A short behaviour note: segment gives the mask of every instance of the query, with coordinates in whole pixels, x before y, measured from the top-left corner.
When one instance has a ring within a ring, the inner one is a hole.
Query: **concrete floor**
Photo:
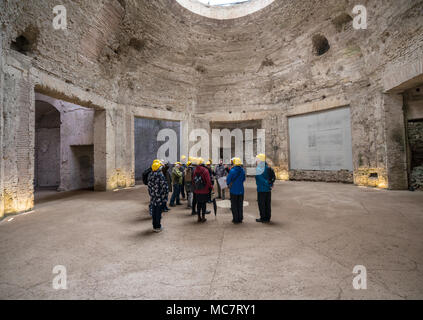
[[[200,224],[181,206],[165,215],[163,222],[165,231],[159,234],[152,233],[151,221],[147,211],[148,199],[145,186],[114,192],[101,193],[86,191],[59,193],[56,198],[50,194],[37,204],[35,212],[4,219],[0,224],[0,299],[7,299],[274,299],[423,299],[423,192],[377,190],[341,184],[298,182],[277,182],[273,195],[273,223],[266,225],[256,223],[257,209],[254,181],[247,182],[245,218],[243,225],[232,225],[229,209],[220,209],[216,220],[212,215],[205,224]],[[64,265],[67,269],[68,290],[53,290],[52,283],[55,276],[52,272],[54,265]],[[355,265],[364,265],[367,269],[367,290],[354,290],[352,284],[354,275],[352,271]]]

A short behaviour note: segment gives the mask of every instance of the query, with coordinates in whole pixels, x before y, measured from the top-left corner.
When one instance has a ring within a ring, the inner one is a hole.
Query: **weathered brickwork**
[[[4,85],[3,56],[4,58],[3,49],[3,36],[0,31],[0,220],[4,215],[4,199],[3,195],[4,191],[3,185],[4,175],[4,171],[3,148],[3,134],[4,130],[3,109],[3,91]]]
[[[4,125],[3,150],[4,172],[3,183],[4,205],[4,210],[5,214],[25,211],[33,208],[33,181],[34,175],[33,171],[34,163],[34,131],[29,129],[34,127],[34,98],[33,83],[27,76],[17,70],[14,74],[5,73],[4,90],[5,94],[4,99]]]
[[[356,3],[348,0],[275,1],[263,9],[245,17],[220,21],[194,14],[172,0],[129,0],[61,1],[67,10],[68,29],[55,31],[52,24],[54,7],[58,2],[51,0],[21,1],[0,1],[0,16],[2,52],[0,75],[2,116],[0,175],[0,198],[7,213],[26,210],[32,207],[34,130],[33,126],[34,90],[41,93],[95,110],[94,123],[94,181],[96,190],[108,190],[134,185],[134,153],[133,116],[182,121],[185,148],[195,143],[186,141],[190,130],[199,127],[210,132],[210,121],[261,120],[266,132],[266,150],[279,178],[352,182],[357,184],[399,189],[407,188],[407,166],[401,92],[408,88],[408,81],[422,74],[423,48],[423,0],[373,0],[367,2],[368,30],[355,30],[352,26],[352,9]],[[351,113],[353,172],[295,172],[289,169],[288,117],[295,115],[334,108],[349,105]],[[18,45],[23,36],[29,43],[22,48]]]

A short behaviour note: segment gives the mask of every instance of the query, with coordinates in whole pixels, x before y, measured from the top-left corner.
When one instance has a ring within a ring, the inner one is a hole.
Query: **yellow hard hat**
[[[153,162],[153,164],[156,163],[164,164],[163,163],[161,160],[157,159],[156,158]]]
[[[175,165],[181,165],[181,162],[175,162]]]
[[[189,167],[192,163],[190,160],[188,160],[187,164]]]
[[[256,157],[257,159],[263,162],[267,161],[266,160],[266,158],[265,154],[258,154]]]
[[[234,158],[233,161],[234,165],[237,166],[241,166],[242,164],[242,163],[241,159],[237,157],[238,158]]]
[[[198,165],[200,165],[204,163],[204,159],[200,157],[196,159],[198,160],[197,161]]]
[[[211,165],[211,163],[212,162],[208,161],[207,160],[206,165]]]
[[[159,170],[160,167],[162,167],[162,163],[160,161],[157,161],[153,162],[153,163],[151,167],[153,172],[154,170],[154,172],[158,170]]]

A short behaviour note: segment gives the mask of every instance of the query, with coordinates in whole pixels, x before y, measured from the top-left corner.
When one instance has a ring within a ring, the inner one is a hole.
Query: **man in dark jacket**
[[[162,232],[161,218],[164,202],[166,202],[168,193],[168,186],[165,178],[161,170],[163,166],[160,161],[155,160],[152,165],[152,171],[148,177],[148,190],[150,197],[150,202],[152,211],[152,215],[153,231],[158,232]]]
[[[245,172],[242,166],[242,162],[240,158],[233,158],[233,165],[227,177],[227,183],[230,189],[231,207],[232,212],[233,216],[233,223],[237,224],[242,223],[243,219],[243,210],[244,190]]]
[[[260,214],[260,218],[255,220],[258,222],[266,223],[270,221],[271,217],[271,191],[273,186],[273,182],[271,178],[271,169],[266,162],[266,158],[264,154],[260,154],[256,156],[257,162],[256,174],[255,176],[257,188],[258,198],[258,205]]]
[[[212,187],[209,171],[207,169],[204,165],[204,161],[201,157],[197,161],[197,166],[194,171],[193,176],[193,180],[194,192],[196,196],[197,206],[198,222],[205,222],[206,220],[205,216],[206,212],[206,206]]]

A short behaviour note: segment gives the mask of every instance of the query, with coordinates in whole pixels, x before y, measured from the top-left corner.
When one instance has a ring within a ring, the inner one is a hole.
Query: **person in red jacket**
[[[197,202],[197,206],[198,222],[205,222],[206,220],[205,216],[206,212],[206,205],[209,198],[209,192],[213,189],[210,176],[208,169],[204,165],[204,160],[200,157],[197,162],[197,166],[193,174],[193,182],[194,192],[196,195]]]

